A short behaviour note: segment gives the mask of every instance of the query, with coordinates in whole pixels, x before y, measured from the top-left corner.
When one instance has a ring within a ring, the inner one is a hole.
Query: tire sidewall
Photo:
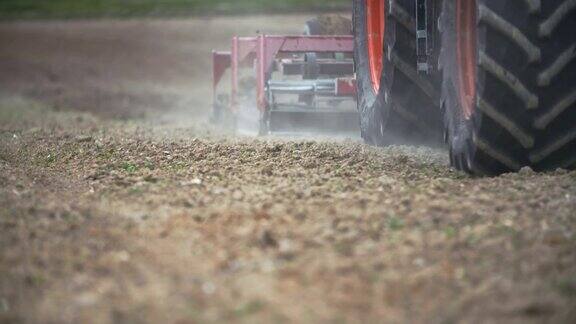
[[[354,40],[355,44],[354,53],[355,64],[357,83],[357,102],[360,115],[360,124],[363,139],[369,144],[380,145],[384,145],[384,133],[386,116],[384,82],[387,80],[382,76],[386,73],[381,73],[381,85],[379,91],[375,93],[372,83],[370,73],[370,67],[368,58],[366,24],[366,4],[365,0],[355,0],[353,3],[353,16]]]
[[[460,100],[459,77],[459,69],[457,57],[456,5],[454,0],[444,0],[442,6],[442,12],[440,20],[441,30],[441,43],[442,49],[439,59],[440,67],[442,70],[442,95],[441,104],[443,112],[444,125],[446,133],[446,138],[450,151],[452,165],[458,169],[469,172],[473,171],[474,167],[473,163],[476,153],[474,142],[475,130],[479,128],[481,121],[481,114],[477,113],[477,107],[470,118],[465,118]],[[482,90],[480,86],[482,79],[478,71],[475,77],[477,86],[477,96]],[[481,36],[478,29],[478,39],[480,41]],[[479,41],[477,46],[478,49],[481,42]]]

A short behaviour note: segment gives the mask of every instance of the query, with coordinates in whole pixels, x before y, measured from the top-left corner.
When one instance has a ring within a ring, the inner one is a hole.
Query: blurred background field
[[[350,6],[351,0],[1,0],[0,5],[0,19],[34,19],[57,18],[83,18],[116,17],[169,16],[199,15],[212,14],[243,14],[266,13],[278,13],[312,11],[347,10]]]

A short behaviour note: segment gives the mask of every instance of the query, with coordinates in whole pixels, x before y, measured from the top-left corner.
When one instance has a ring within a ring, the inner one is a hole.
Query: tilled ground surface
[[[573,322],[576,317],[576,173],[561,170],[539,175],[528,170],[495,178],[472,179],[447,167],[446,152],[412,147],[370,148],[354,140],[256,138],[223,136],[201,122],[207,109],[197,109],[191,122],[173,122],[183,111],[173,100],[189,100],[166,90],[151,93],[170,100],[162,108],[176,106],[176,113],[158,115],[157,106],[121,105],[122,101],[96,102],[71,96],[75,93],[89,93],[95,83],[106,91],[126,91],[146,102],[140,82],[171,85],[153,67],[149,76],[113,79],[109,87],[104,86],[107,77],[72,78],[61,85],[66,92],[51,92],[56,81],[27,79],[27,62],[34,59],[17,55],[19,43],[23,54],[30,45],[23,37],[51,29],[21,23],[0,26],[0,33],[14,39],[10,48],[0,45],[0,56],[17,59],[12,77],[2,76],[4,94],[0,103],[0,322],[290,322]],[[51,58],[38,54],[38,69],[59,67],[57,81],[74,75],[61,60],[63,56],[89,66],[99,53],[65,56],[65,51]],[[203,55],[239,27],[263,23],[257,18],[245,18],[232,23],[222,21],[221,37],[196,51]],[[114,28],[138,23],[171,36],[181,30],[176,21],[168,30],[162,22],[113,23]],[[164,119],[163,124],[139,118],[141,110]],[[66,30],[80,34],[85,23],[68,23]],[[196,76],[185,81],[204,89]],[[306,19],[289,16],[284,23]],[[134,84],[134,88],[118,88],[119,84]]]

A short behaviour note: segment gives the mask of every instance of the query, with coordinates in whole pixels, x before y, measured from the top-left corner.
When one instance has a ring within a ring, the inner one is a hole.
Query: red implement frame
[[[257,99],[258,109],[262,112],[267,112],[268,104],[266,96],[266,83],[270,79],[275,60],[283,53],[289,54],[294,53],[353,53],[354,43],[352,36],[277,36],[261,35],[257,37],[233,37],[231,52],[213,52],[213,79],[214,95],[226,70],[230,67],[232,77],[230,107],[232,111],[237,111],[238,103],[237,99],[239,71],[240,67],[254,67],[256,71],[257,87]],[[335,95],[350,96],[354,90],[353,84],[356,80],[350,79],[337,79],[341,92]]]

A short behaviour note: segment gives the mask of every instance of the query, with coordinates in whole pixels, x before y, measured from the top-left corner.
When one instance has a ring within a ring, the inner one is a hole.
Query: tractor
[[[572,169],[576,166],[576,0],[354,0],[353,8],[354,51],[358,106],[362,138],[368,143],[381,146],[399,143],[430,143],[439,139],[447,144],[452,166],[467,173],[479,175],[496,175],[529,167],[538,171],[554,170],[559,168]]]
[[[244,67],[254,73],[256,99],[259,115],[261,136],[295,126],[315,127],[332,119],[328,124],[339,130],[355,123],[363,140],[370,145],[383,146],[398,144],[448,146],[451,166],[473,175],[486,176],[515,172],[527,167],[537,171],[576,168],[576,0],[353,0],[351,28],[318,28],[322,20],[308,22],[304,36],[280,36],[234,37],[231,52],[214,52],[214,94],[227,68],[232,70],[231,94],[224,105],[215,98],[215,112],[229,111],[238,115],[239,70]],[[351,99],[356,102],[357,109],[346,110],[341,103]],[[298,100],[282,101],[287,94]],[[278,73],[284,79],[274,79]]]

